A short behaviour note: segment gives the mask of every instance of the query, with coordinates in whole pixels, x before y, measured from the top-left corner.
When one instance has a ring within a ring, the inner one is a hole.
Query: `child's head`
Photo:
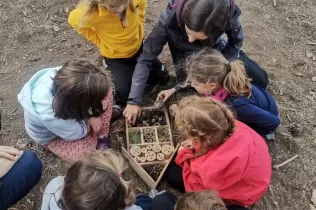
[[[230,63],[222,54],[217,51],[213,50],[209,51],[205,50],[202,50],[192,55],[187,59],[185,67],[188,73],[188,79],[191,83],[191,86],[197,90],[200,94],[211,93],[215,94],[220,88],[224,88],[232,95],[242,95],[249,96],[251,93],[251,79],[248,78],[243,64],[237,60]]]
[[[121,14],[122,22],[124,28],[127,24],[127,18],[126,11],[129,5],[133,12],[137,11],[136,10],[136,8],[135,8],[132,0],[84,0],[80,3],[83,5],[84,5],[88,6],[85,17],[88,17],[92,15],[93,13],[97,11],[99,6],[104,7],[109,11],[113,13],[120,14]]]
[[[96,67],[88,62],[82,61],[67,61],[62,67],[56,74],[56,75],[53,79],[53,92],[54,96],[53,107],[55,113],[55,117],[63,119],[71,119],[82,120],[91,117],[99,117],[104,112],[102,104],[102,101],[110,91],[110,83],[107,75],[96,68]]]
[[[180,101],[177,107],[175,114],[175,119],[176,125],[179,129],[183,135],[184,139],[191,139],[196,142],[200,145],[200,149],[199,153],[204,154],[208,152],[211,147],[219,145],[225,142],[226,139],[230,137],[233,133],[235,129],[235,121],[234,116],[232,112],[227,106],[220,102],[209,98],[194,96],[189,96],[191,97],[186,97]]]
[[[84,159],[76,162],[69,168],[64,179],[65,183],[62,192],[60,204],[63,210],[122,210],[129,206],[133,205],[135,201],[135,195],[130,185],[130,182],[125,181],[122,177],[122,173],[127,169],[127,165],[123,157],[119,153],[109,150],[104,152],[98,151],[92,153]]]
[[[194,192],[190,192],[185,194],[178,200],[176,205],[175,210],[227,210],[224,203],[223,202],[216,192],[214,191],[207,190],[207,191]]]
[[[228,23],[232,12],[234,8],[232,0],[190,0],[188,3],[186,12],[184,18],[186,30],[189,38],[190,43],[196,40],[210,39],[212,45],[214,45],[219,37],[223,34]]]

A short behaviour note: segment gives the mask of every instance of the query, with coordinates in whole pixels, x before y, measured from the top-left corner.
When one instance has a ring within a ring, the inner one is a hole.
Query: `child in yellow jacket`
[[[114,84],[115,90],[116,104],[121,106],[126,104],[130,90],[133,75],[137,60],[143,49],[144,30],[143,26],[147,0],[85,0],[80,3],[78,7],[70,13],[68,20],[70,24],[77,32],[85,37],[99,48],[108,69],[110,70]],[[151,74],[148,80],[148,84],[163,82],[169,77],[163,66],[158,59],[152,69]]]

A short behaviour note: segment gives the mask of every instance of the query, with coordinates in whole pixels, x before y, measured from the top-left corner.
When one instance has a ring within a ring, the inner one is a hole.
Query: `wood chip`
[[[316,207],[316,189],[314,189],[312,193],[311,201]]]
[[[311,58],[313,55],[313,53],[309,52],[307,52],[306,55],[307,58]]]
[[[277,5],[277,4],[276,0],[273,0],[273,6],[276,7]]]

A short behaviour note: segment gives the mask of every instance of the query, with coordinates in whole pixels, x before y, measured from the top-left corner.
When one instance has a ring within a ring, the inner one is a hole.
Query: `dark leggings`
[[[31,152],[24,152],[23,156],[19,159],[7,174],[0,178],[0,210],[6,210],[28,194],[31,189],[38,183],[41,177],[42,169],[42,164],[40,160],[35,153]]]
[[[184,182],[182,174],[182,169],[181,167],[177,165],[173,162],[167,169],[166,174],[165,173],[167,181],[170,186],[182,192],[185,192]]]

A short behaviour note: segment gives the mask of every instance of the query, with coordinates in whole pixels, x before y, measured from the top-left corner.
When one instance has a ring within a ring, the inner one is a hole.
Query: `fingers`
[[[161,98],[162,100],[165,96],[164,91],[161,91],[158,95],[156,101],[157,101]]]

